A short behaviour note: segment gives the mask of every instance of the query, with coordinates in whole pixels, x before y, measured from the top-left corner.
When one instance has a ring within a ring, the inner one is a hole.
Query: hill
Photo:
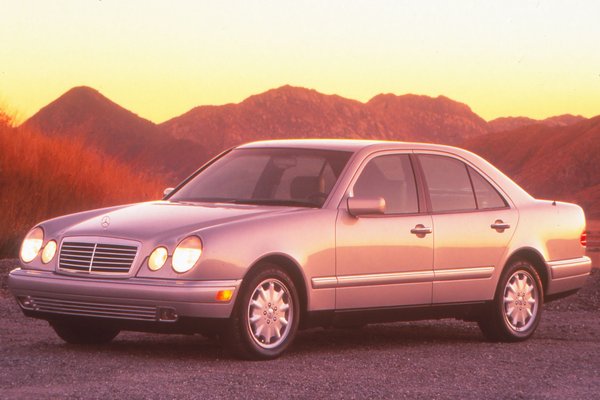
[[[63,137],[80,140],[99,155],[106,154],[136,169],[169,176],[169,186],[185,176],[211,157],[226,148],[249,141],[280,138],[359,138],[433,142],[468,147],[500,167],[535,196],[576,201],[584,205],[589,216],[600,218],[599,156],[598,117],[588,120],[580,116],[563,115],[542,120],[519,117],[500,118],[486,123],[466,105],[442,96],[434,98],[429,96],[381,94],[364,103],[334,95],[326,95],[313,90],[287,85],[252,96],[237,104],[196,107],[184,114],[158,125],[141,118],[119,106],[96,91],[86,87],[74,88],[41,110],[23,125],[24,129],[40,131],[49,137]]]
[[[0,257],[16,257],[21,240],[33,224],[52,217],[83,210],[119,204],[160,198],[162,188],[166,185],[161,179],[136,172],[128,166],[106,157],[103,153],[92,149],[80,139],[74,139],[59,137],[50,137],[22,128],[14,128],[10,126],[9,120],[0,118],[0,147],[2,151],[0,159],[0,186],[2,190],[0,203]]]
[[[565,114],[548,118],[542,120],[538,120],[526,117],[503,117],[492,120],[488,122],[488,128],[490,132],[499,132],[512,130],[531,125],[538,124],[548,126],[559,126],[564,127],[585,120],[586,118],[569,114]]]
[[[111,157],[137,168],[149,169],[154,173],[171,176],[174,181],[178,181],[194,171],[197,166],[209,156],[205,147],[198,143],[183,139],[175,140],[170,136],[165,134],[152,122],[144,119],[116,104],[95,90],[88,87],[77,87],[70,90],[43,108],[24,123],[23,128],[29,131],[39,131],[50,137],[60,137],[82,141],[89,147],[100,151]],[[192,165],[190,160],[199,159],[200,161]]]
[[[314,90],[286,85],[249,97],[240,103],[217,106],[198,106],[182,115],[157,125],[130,112],[89,87],[75,87],[42,109],[23,124],[26,129],[40,131],[48,136],[79,137],[89,146],[132,166],[170,177],[173,184],[182,179],[215,154],[234,145],[257,140],[283,138],[358,138],[432,142],[457,145],[472,138],[487,136],[491,131],[506,130],[537,124],[552,126],[567,126],[584,118],[567,114],[539,121],[523,117],[500,118],[487,123],[466,105],[443,96],[434,97],[413,95],[380,94],[365,103],[335,95],[325,95]]]
[[[533,125],[468,140],[462,145],[487,159],[509,175],[535,197],[577,202],[584,207],[588,218],[600,218],[600,115],[568,126],[557,126]]]
[[[207,147],[216,151],[245,142],[265,139],[290,138],[353,138],[407,140],[456,144],[467,138],[487,134],[486,122],[470,110],[468,106],[442,96],[436,98],[412,95],[397,96],[390,94],[378,95],[366,103],[348,99],[335,95],[326,95],[313,90],[298,87],[284,86],[248,98],[240,103],[220,106],[203,106],[197,107],[182,115],[163,123],[159,126],[175,137],[206,143]]]

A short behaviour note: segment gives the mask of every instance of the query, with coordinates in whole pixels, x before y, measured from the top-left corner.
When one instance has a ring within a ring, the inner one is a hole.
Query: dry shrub
[[[120,163],[86,147],[81,139],[49,138],[38,133],[12,127],[10,119],[0,112],[0,257],[16,257],[20,241],[29,228],[40,221],[64,214],[95,208],[160,198],[161,190],[164,186],[163,177],[152,177],[130,166]]]

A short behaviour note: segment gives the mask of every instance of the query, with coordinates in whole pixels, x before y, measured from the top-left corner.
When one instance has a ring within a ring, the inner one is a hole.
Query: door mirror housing
[[[169,188],[164,189],[163,194],[164,197],[168,196],[169,194],[173,192],[174,188],[173,187],[169,187]]]
[[[357,217],[369,215],[381,215],[385,213],[386,208],[386,204],[385,199],[379,197],[373,198],[349,197],[347,200],[347,205],[348,211],[352,216]]]

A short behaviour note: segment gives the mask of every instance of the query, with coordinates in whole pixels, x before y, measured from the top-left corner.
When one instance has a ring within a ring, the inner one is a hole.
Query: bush
[[[16,257],[21,240],[26,233],[35,223],[57,216],[89,209],[160,198],[165,179],[145,174],[86,147],[81,139],[48,138],[39,133],[12,127],[10,119],[0,111],[0,257]]]

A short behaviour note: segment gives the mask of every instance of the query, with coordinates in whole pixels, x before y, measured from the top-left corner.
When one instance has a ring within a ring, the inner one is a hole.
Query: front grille
[[[117,244],[93,243],[64,241],[61,247],[59,262],[59,269],[74,272],[122,274],[128,273],[134,261],[138,250],[137,246]]]
[[[90,302],[67,300],[33,296],[28,296],[25,298],[19,298],[22,307],[26,309],[41,312],[78,316],[97,317],[134,320],[153,321],[157,320],[157,308],[152,306],[138,306]]]

